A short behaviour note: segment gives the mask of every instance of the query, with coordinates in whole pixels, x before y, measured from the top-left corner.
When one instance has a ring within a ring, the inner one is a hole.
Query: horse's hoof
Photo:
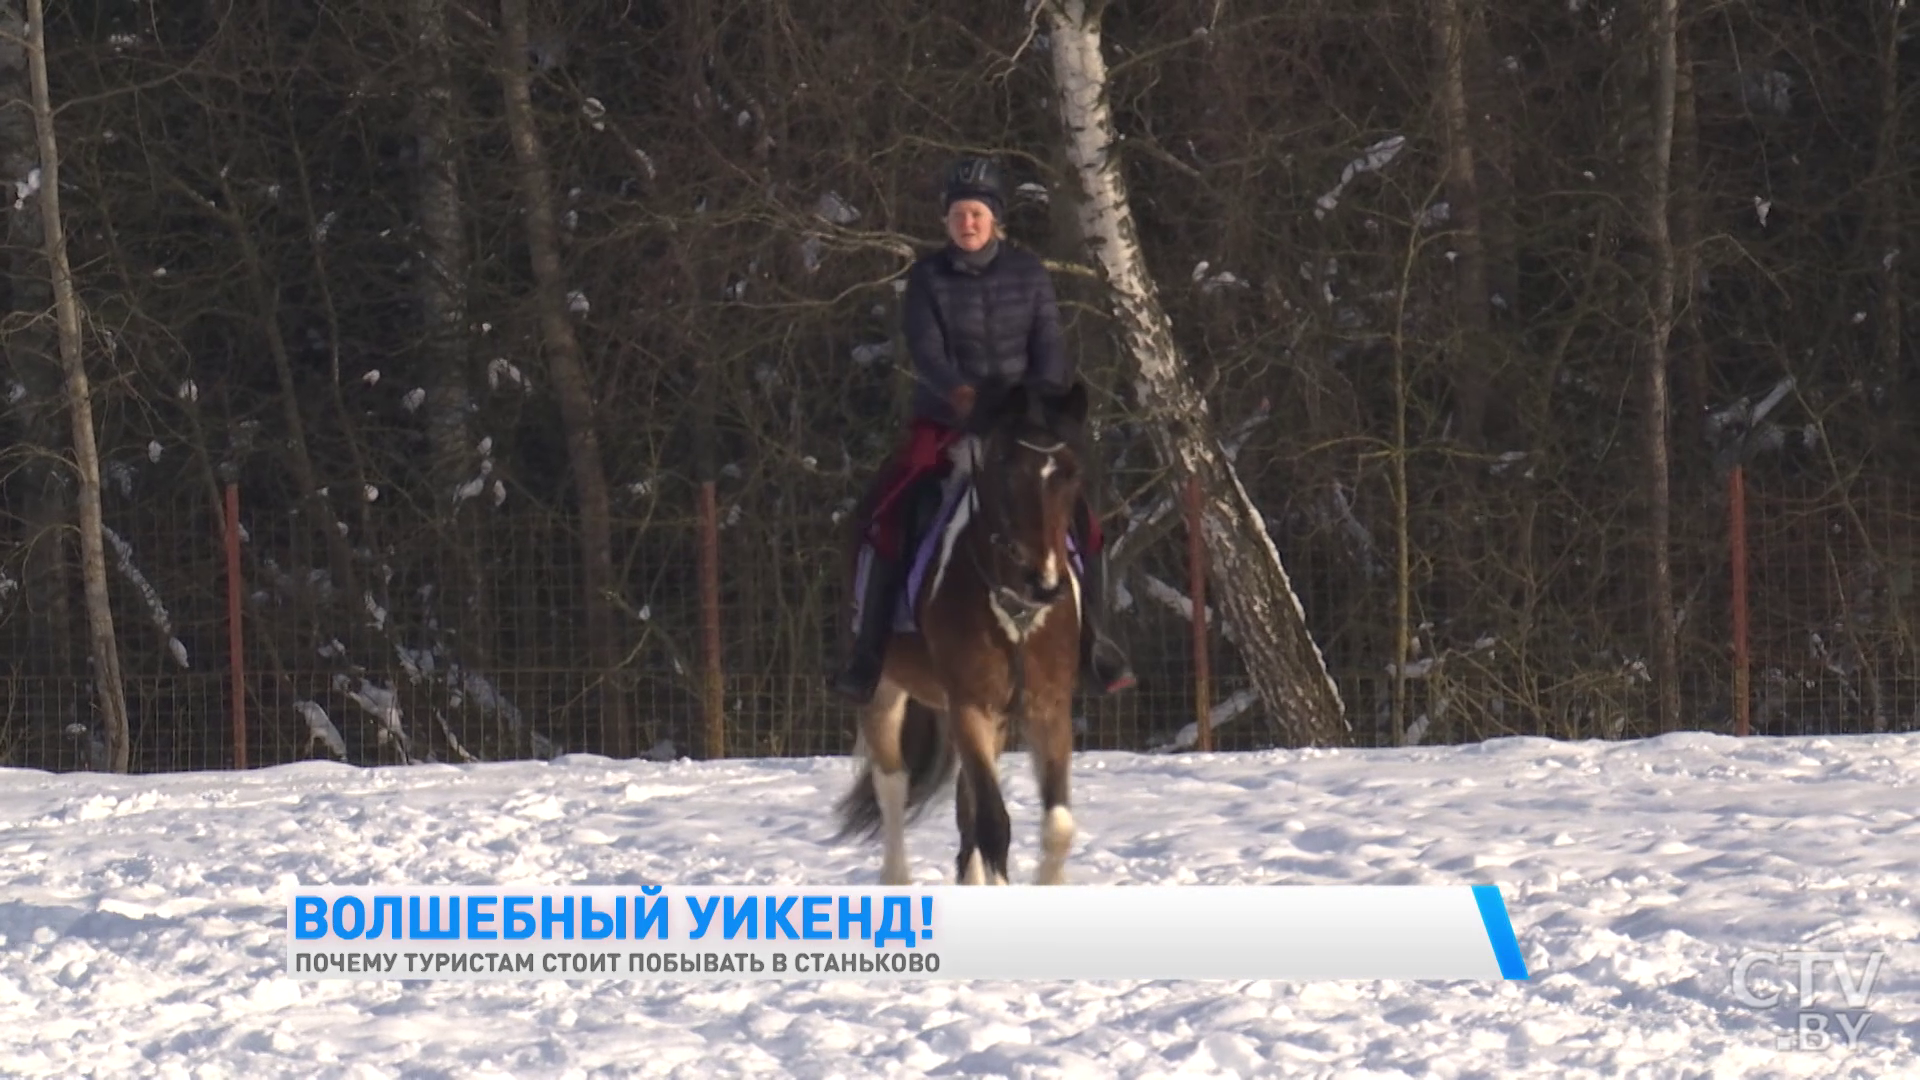
[[[984,862],[976,850],[969,858],[965,872],[957,876],[956,884],[965,885],[984,885],[988,883],[988,877],[985,871]]]

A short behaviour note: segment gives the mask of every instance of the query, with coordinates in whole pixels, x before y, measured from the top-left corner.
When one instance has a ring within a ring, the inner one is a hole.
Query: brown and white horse
[[[956,770],[955,804],[960,839],[955,879],[962,884],[1007,884],[1010,823],[998,778],[998,761],[1016,717],[1033,760],[1044,810],[1038,884],[1060,883],[1075,830],[1068,789],[1073,739],[1071,705],[1079,670],[1080,586],[1069,559],[1068,528],[1083,479],[1077,454],[1087,410],[1087,390],[1078,383],[1058,397],[1015,388],[983,389],[963,435],[949,451],[955,466],[948,483],[966,485],[912,604],[918,632],[892,635],[877,692],[861,713],[857,753],[865,757],[859,778],[838,804],[841,837],[883,835],[882,884],[909,884],[904,830]]]

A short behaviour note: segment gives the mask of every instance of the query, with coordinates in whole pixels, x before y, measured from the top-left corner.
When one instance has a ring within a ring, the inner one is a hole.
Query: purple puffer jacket
[[[905,301],[904,329],[916,376],[912,415],[950,426],[957,423],[948,397],[961,384],[978,386],[985,379],[1020,381],[1053,394],[1067,390],[1074,377],[1074,364],[1063,346],[1056,295],[1049,273],[1037,255],[1001,242],[991,261],[975,272],[951,246],[918,259],[909,272]]]

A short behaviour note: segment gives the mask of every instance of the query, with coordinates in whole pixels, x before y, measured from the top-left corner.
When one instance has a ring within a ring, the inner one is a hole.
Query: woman
[[[1000,173],[991,160],[967,157],[948,169],[943,198],[948,246],[921,258],[910,268],[905,299],[905,333],[917,377],[906,443],[869,491],[863,534],[873,554],[850,662],[829,681],[834,692],[864,705],[876,690],[894,611],[910,560],[904,517],[917,504],[922,482],[936,481],[946,470],[945,451],[972,407],[978,384],[990,379],[1028,384],[1052,393],[1065,392],[1074,380],[1074,363],[1062,345],[1058,306],[1049,273],[1035,254],[1007,245],[1003,226],[1004,198]],[[1086,565],[1082,594],[1082,680],[1108,694],[1129,688],[1136,682],[1125,657],[1103,634],[1105,551],[1096,519],[1083,499],[1074,524],[1075,543]]]

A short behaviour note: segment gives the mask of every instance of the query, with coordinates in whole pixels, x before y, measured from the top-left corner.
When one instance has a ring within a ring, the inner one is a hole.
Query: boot
[[[873,550],[851,656],[846,666],[829,680],[829,690],[859,705],[869,704],[874,694],[883,668],[885,648],[891,636],[894,611],[901,585],[899,578],[904,561],[888,558]]]
[[[1084,567],[1081,597],[1082,601],[1080,650],[1081,654],[1081,678],[1084,684],[1097,693],[1112,694],[1131,689],[1137,684],[1137,679],[1124,652],[1106,636],[1104,631],[1106,559],[1104,550],[1096,555],[1087,555],[1082,544],[1082,556]]]

